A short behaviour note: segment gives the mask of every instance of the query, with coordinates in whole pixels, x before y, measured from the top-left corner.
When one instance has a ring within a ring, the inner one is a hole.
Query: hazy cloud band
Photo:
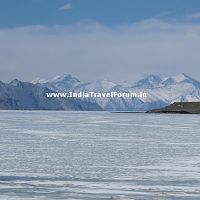
[[[168,22],[158,19],[152,19],[138,23],[121,26],[108,27],[94,22],[83,22],[66,26],[55,26],[51,27],[39,26],[33,26],[0,30],[0,79],[6,81],[10,80],[16,77],[25,80],[29,81],[37,77],[41,77],[48,78],[60,74],[67,73],[71,73],[83,80],[108,79],[116,81],[128,80],[130,83],[136,78],[145,74],[150,74],[171,75],[184,72],[200,80],[200,24],[196,23],[182,23]]]

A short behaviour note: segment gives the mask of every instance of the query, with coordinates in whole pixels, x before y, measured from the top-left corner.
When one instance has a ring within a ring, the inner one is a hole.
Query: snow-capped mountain
[[[32,82],[32,83],[45,86],[46,87],[57,92],[62,91],[66,91],[64,92],[71,91],[76,87],[82,83],[78,80],[78,79],[74,77],[69,74],[63,74],[65,75],[56,76],[55,78],[48,80],[37,79],[33,81]]]
[[[127,86],[127,87],[113,83],[104,81],[104,84],[100,84],[92,83],[87,84],[87,89],[81,85],[79,87],[79,91],[97,91],[102,92],[100,91],[107,92],[113,91],[122,92],[137,92],[135,93],[143,92],[147,93],[147,98],[110,98],[92,99],[91,101],[99,104],[103,109],[108,110],[126,110],[143,111],[148,110],[154,108],[159,108],[174,102],[179,101],[200,101],[200,82],[184,74],[179,74],[179,75],[171,77],[162,78],[156,75],[151,75],[137,82],[132,86]]]
[[[145,78],[141,80],[136,83],[135,87],[141,87],[145,89],[149,89],[153,88],[158,87],[161,85],[162,81],[162,80],[159,76],[155,75],[150,75]]]
[[[100,106],[105,110],[118,111],[144,111],[149,109],[162,107],[176,101],[200,101],[200,82],[190,77],[185,74],[180,74],[176,76],[162,78],[157,75],[150,75],[145,78],[140,80],[131,86],[127,84],[117,84],[111,81],[104,80],[87,83],[81,83],[79,80],[68,75],[67,77],[57,77],[49,81],[43,83],[47,88],[62,92],[71,91],[78,92],[82,91],[87,92],[119,92],[128,92],[126,93],[134,92],[136,93],[143,92],[147,93],[147,98],[87,98],[86,101],[96,103]]]
[[[65,92],[70,91],[78,92],[82,91],[87,92],[93,91],[94,92],[128,92],[126,93],[134,92],[138,93],[143,92],[147,93],[147,98],[97,98],[88,98],[84,100],[94,103],[96,103],[105,110],[116,111],[143,111],[164,106],[177,101],[200,101],[200,82],[190,77],[185,74],[180,74],[176,76],[162,78],[157,75],[150,75],[145,78],[140,80],[131,86],[128,84],[117,84],[111,81],[105,80],[86,83],[81,83],[78,79],[73,77],[69,75],[60,76],[50,80],[37,83],[55,91],[61,92]]]
[[[140,80],[133,85],[131,85],[126,82],[122,84],[117,84],[111,81],[103,80],[85,83],[80,82],[78,79],[68,74],[58,76],[52,79],[48,80],[37,79],[31,83],[23,82],[16,79],[7,84],[0,81],[0,109],[34,109],[65,110],[97,110],[120,111],[144,111],[162,107],[170,104],[174,102],[180,102],[187,101],[192,102],[200,101],[200,82],[192,78],[185,74],[180,74],[176,76],[168,77],[163,78],[157,75],[150,75]],[[106,97],[102,98],[96,98],[92,97],[88,98],[57,98],[49,99],[45,97],[45,92],[70,92],[68,91],[77,92],[101,92],[135,93],[146,92],[148,97],[144,98],[130,98],[122,97],[110,98]]]
[[[184,74],[179,74],[179,75],[171,77],[164,78],[159,81],[157,85],[155,84],[153,88],[151,83],[150,83],[148,88],[147,85],[139,85],[133,86],[134,89],[139,90],[144,90],[147,92],[148,96],[149,97],[145,100],[148,101],[154,101],[157,99],[161,100],[167,104],[165,105],[178,101],[200,101],[200,82]]]
[[[36,84],[25,82],[20,81],[16,79],[15,79],[8,84],[0,81],[0,109],[11,110],[15,109],[16,110],[103,110],[100,106],[95,103],[93,103],[79,99],[69,98],[61,98],[63,99],[57,98],[47,98],[45,93],[56,92],[46,87]]]

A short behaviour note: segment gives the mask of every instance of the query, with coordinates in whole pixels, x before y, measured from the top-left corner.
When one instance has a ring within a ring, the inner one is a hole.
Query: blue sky
[[[150,74],[157,74],[163,76],[171,76],[181,73],[185,73],[194,77],[200,80],[200,0],[0,0],[0,80],[8,82],[13,79],[16,78],[26,81],[30,81],[36,78],[50,78],[62,74],[66,74],[70,73],[83,81],[93,81],[99,79],[107,79],[119,82],[126,80],[131,83],[140,78]]]
[[[159,16],[168,19],[172,19],[181,20],[182,17],[190,13],[196,12],[200,11],[200,1],[196,0],[70,0],[8,0],[0,0],[0,28],[11,27],[25,26],[42,24],[43,25],[53,25],[57,24],[62,25],[70,24],[78,22],[82,20],[92,20],[97,21],[104,24],[111,25],[132,23],[138,21],[150,18]],[[72,6],[68,9],[59,9],[66,5]]]

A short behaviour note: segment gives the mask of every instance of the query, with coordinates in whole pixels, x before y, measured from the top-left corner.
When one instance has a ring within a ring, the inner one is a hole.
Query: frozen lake
[[[96,199],[147,200],[200,200],[200,115],[140,114],[115,113],[101,112],[77,112],[27,111],[0,111],[0,199],[4,200],[45,199],[51,200],[62,199],[83,199],[92,200]]]

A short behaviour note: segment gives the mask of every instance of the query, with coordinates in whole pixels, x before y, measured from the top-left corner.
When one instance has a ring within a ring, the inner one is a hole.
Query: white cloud
[[[60,11],[68,10],[72,9],[72,7],[70,3],[68,3],[58,9]]]
[[[25,27],[13,29],[0,30],[0,80],[9,80],[16,77],[25,80],[31,80],[37,77],[46,78],[52,77],[58,74],[67,73],[71,73],[83,80],[108,79],[116,81],[126,80],[132,82],[137,78],[145,74],[152,74],[171,75],[183,72],[192,76],[200,80],[200,59],[199,55],[200,49],[200,24],[166,22],[166,21],[156,19],[152,19],[137,23],[120,26],[110,27],[94,22],[85,22],[67,26],[54,26],[52,27],[38,26]]]

